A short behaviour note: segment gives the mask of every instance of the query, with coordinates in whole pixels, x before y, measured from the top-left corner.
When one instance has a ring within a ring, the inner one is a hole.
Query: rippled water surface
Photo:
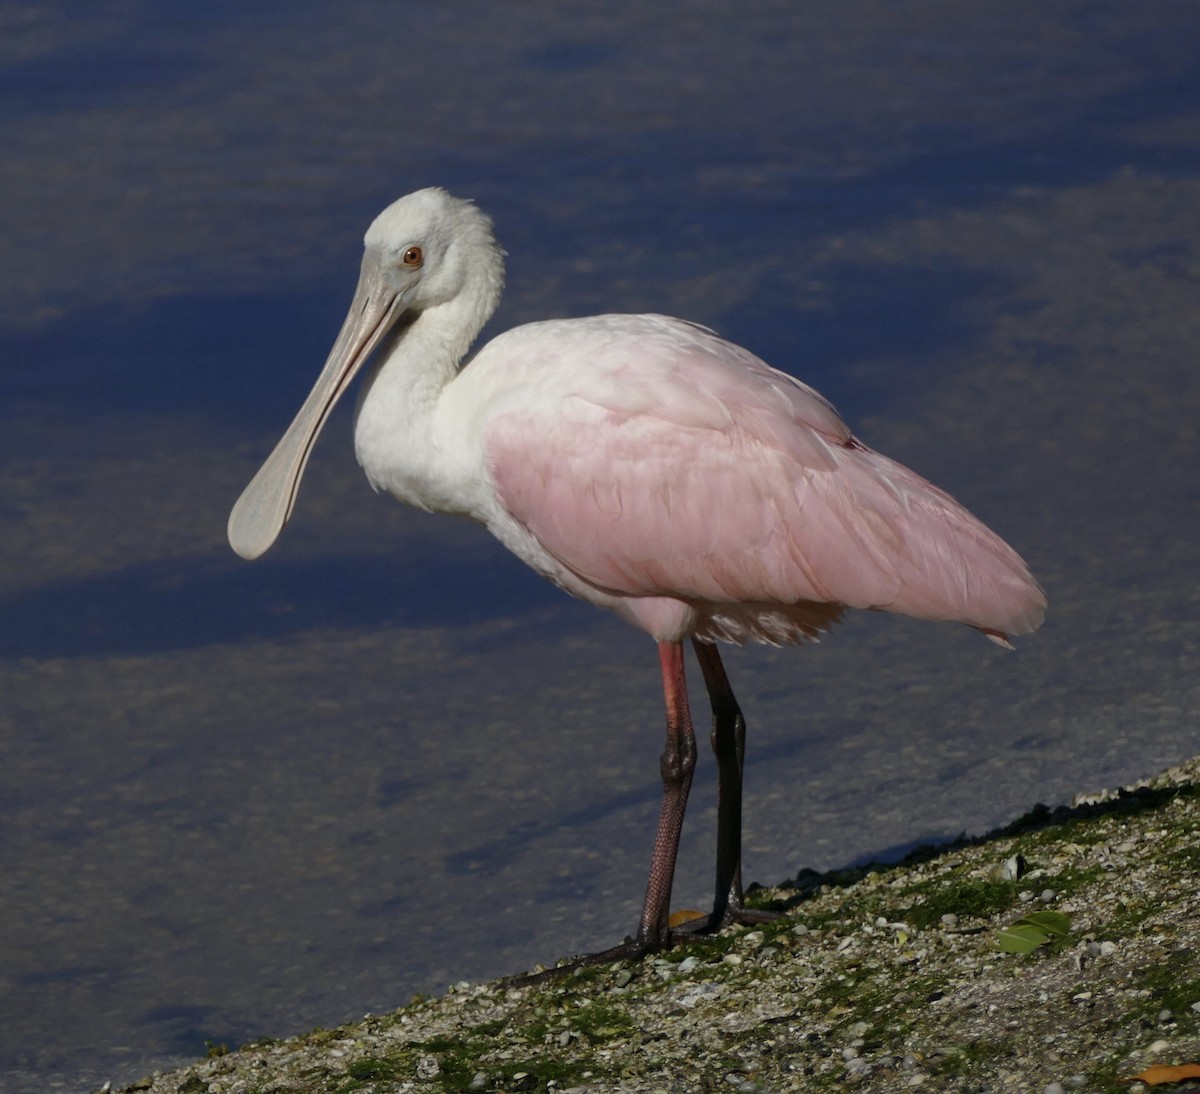
[[[733,651],[727,663],[748,715],[747,875],[768,882],[990,827],[1045,801],[1143,776],[1195,752],[1200,621],[1200,380],[1200,10],[1193,4],[892,3],[604,5],[122,1],[89,6],[13,1],[1,12],[0,474],[0,1088],[83,1090],[196,1058],[206,1044],[289,1034],[614,941],[635,925],[657,808],[661,703],[651,642],[544,585],[467,522],[412,512],[372,493],[354,463],[344,408],[318,445],[293,522],[268,557],[248,565],[224,544],[227,510],[299,404],[331,343],[354,285],[362,230],[380,207],[407,190],[440,183],[486,207],[509,254],[509,290],[490,331],[535,318],[613,310],[664,311],[708,324],[825,391],[868,441],[950,489],[1024,553],[1048,589],[1052,611],[1044,629],[1008,656],[965,629],[861,616],[813,649]],[[712,764],[701,758],[675,903],[705,904],[713,845]]]

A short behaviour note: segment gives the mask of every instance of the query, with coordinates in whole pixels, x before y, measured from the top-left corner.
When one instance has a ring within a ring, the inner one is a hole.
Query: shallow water
[[[685,2],[660,15],[623,2],[577,6],[360,3],[127,3],[88,12],[14,3],[0,17],[5,232],[0,300],[0,756],[0,1086],[7,1090],[83,1089],[196,1057],[206,1044],[300,1031],[394,1006],[413,994],[611,943],[635,924],[656,813],[660,699],[650,642],[541,583],[468,523],[406,511],[369,491],[351,455],[348,413],[337,415],[314,456],[292,524],[266,559],[241,563],[224,544],[226,512],[316,376],[353,287],[362,230],[399,193],[436,182],[481,202],[510,253],[509,288],[492,330],[535,318],[610,310],[668,311],[715,327],[825,391],[868,441],[950,489],[1023,551],[1049,590],[1046,628],[1008,656],[965,630],[861,616],[814,649],[733,651],[727,664],[749,718],[747,876],[767,882],[985,828],[1081,789],[1131,780],[1194,753],[1200,640],[1197,323],[1200,312],[1200,14],[1190,2],[1150,7],[846,3],[826,12]],[[705,904],[712,851],[712,765],[701,759],[675,904]]]

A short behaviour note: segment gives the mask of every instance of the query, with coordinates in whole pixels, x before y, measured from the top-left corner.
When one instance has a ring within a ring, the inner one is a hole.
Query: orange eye
[[[417,246],[411,246],[405,252],[403,258],[403,262],[406,266],[415,267],[421,266],[423,261],[423,253],[421,248]]]

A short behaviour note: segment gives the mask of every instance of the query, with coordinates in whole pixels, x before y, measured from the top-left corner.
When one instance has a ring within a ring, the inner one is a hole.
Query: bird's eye
[[[404,251],[403,260],[404,265],[411,267],[421,267],[423,260],[423,252],[421,248],[417,246],[411,246]]]

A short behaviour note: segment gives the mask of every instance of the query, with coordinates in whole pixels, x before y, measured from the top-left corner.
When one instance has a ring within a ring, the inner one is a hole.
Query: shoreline
[[[174,1070],[102,1090],[167,1094],[282,1094],[286,1092],[518,1091],[629,1092],[729,1089],[747,1093],[783,1090],[1048,1092],[1147,1090],[1133,1078],[1147,1066],[1200,1061],[1200,762],[1200,757],[1121,790],[1077,795],[1071,806],[1037,807],[1001,830],[948,845],[919,848],[900,862],[818,874],[809,870],[778,886],[754,890],[754,903],[783,910],[781,919],[755,928],[737,927],[643,960],[587,969],[531,986],[457,983],[441,998],[418,998],[393,1013],[280,1041],[265,1040]],[[999,932],[1028,913],[1051,909],[1069,918],[1069,932],[1020,955],[997,950]]]

